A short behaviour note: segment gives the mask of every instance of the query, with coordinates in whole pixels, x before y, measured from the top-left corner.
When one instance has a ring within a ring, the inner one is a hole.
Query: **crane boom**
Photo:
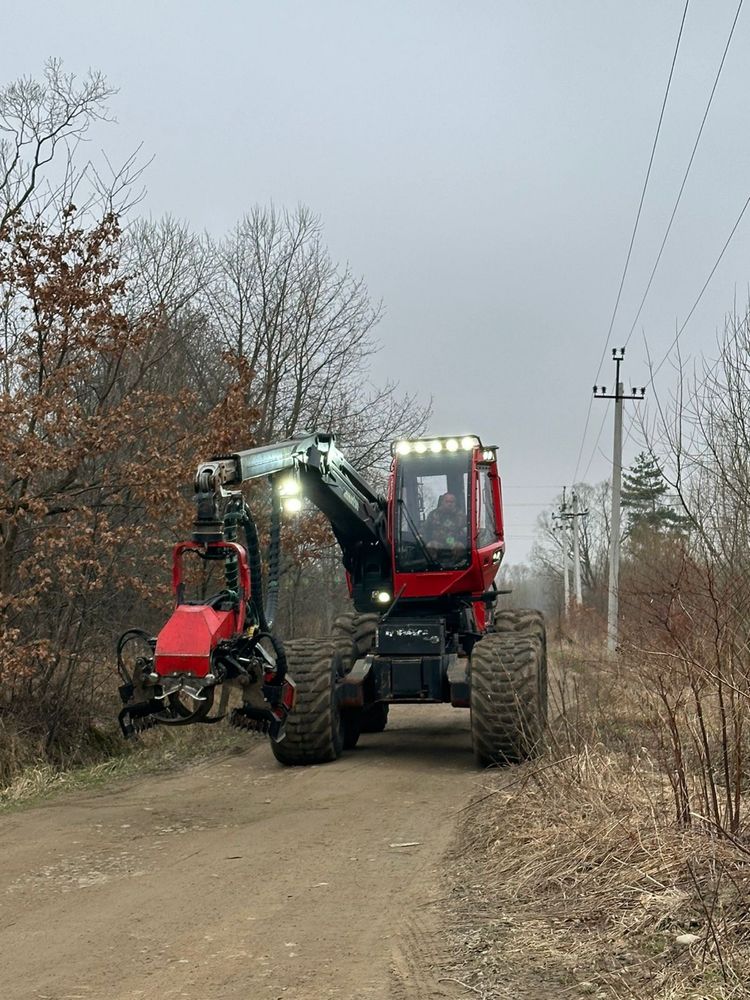
[[[345,457],[335,444],[335,434],[310,432],[279,443],[216,457],[199,465],[195,479],[196,500],[198,508],[194,532],[195,540],[207,540],[222,533],[222,502],[229,494],[227,488],[268,476],[278,491],[289,490],[293,483],[326,517],[342,550],[344,566],[352,576],[354,587],[365,577],[369,580],[390,576],[387,531],[387,502]]]

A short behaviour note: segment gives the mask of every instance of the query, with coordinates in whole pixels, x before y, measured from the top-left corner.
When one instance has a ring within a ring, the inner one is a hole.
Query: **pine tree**
[[[675,511],[666,498],[668,488],[658,463],[654,457],[642,452],[636,458],[633,464],[623,477],[622,506],[626,513],[628,533],[631,537],[654,533],[660,534],[681,533],[687,529],[687,519]]]

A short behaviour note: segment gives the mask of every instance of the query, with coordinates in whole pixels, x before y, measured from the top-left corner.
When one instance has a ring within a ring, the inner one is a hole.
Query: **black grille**
[[[445,648],[445,624],[443,619],[421,619],[413,620],[397,619],[380,625],[378,629],[377,642],[377,650],[379,654],[393,656],[416,655],[441,655]]]

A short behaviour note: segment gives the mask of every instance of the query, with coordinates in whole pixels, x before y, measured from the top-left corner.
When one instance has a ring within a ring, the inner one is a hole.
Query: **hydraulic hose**
[[[268,631],[273,628],[278,606],[281,544],[281,501],[277,491],[273,489],[268,560],[268,577],[265,607],[265,615]]]
[[[268,558],[268,593],[264,602],[261,554],[257,529],[247,504],[243,505],[242,524],[245,536],[251,580],[252,600],[260,631],[256,634],[256,639],[266,638],[271,644],[276,655],[276,674],[275,683],[280,684],[285,680],[287,666],[286,657],[282,642],[272,631],[278,603],[280,551],[281,545],[281,513],[280,502],[274,490],[270,530],[270,540]]]
[[[281,511],[279,499],[274,491],[272,505],[268,559],[268,579],[267,592],[264,600],[264,593],[260,545],[256,526],[247,505],[243,505],[242,524],[245,535],[251,580],[252,600],[256,613],[258,624],[262,631],[270,633],[273,626],[278,605],[280,555],[281,543]]]
[[[263,594],[262,566],[259,540],[256,526],[248,507],[244,504],[242,515],[242,525],[245,536],[245,545],[248,555],[251,589],[251,598],[258,625],[263,632],[268,632],[269,628],[265,613]]]
[[[287,670],[287,664],[285,652],[283,645],[280,639],[271,632],[261,631],[255,634],[255,639],[258,641],[265,638],[270,642],[276,655],[276,674],[274,683],[279,684],[283,683]]]

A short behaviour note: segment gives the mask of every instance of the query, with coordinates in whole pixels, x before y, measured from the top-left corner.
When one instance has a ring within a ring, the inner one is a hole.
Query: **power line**
[[[750,195],[745,202],[710,272],[688,314],[676,334],[660,363],[652,373],[648,383],[652,385],[654,378],[666,361],[673,348],[677,345],[679,339],[701,300],[729,245],[750,203]]]
[[[744,1],[740,0],[738,5],[723,52],[708,100],[691,153],[672,211],[668,224],[635,317],[624,345],[628,345],[639,319],[651,287],[676,215],[686,184],[703,132],[729,49]]]
[[[585,443],[593,405],[593,400],[590,398],[584,425],[584,428],[572,481],[577,483],[578,472]],[[597,380],[601,366],[600,362],[600,367],[597,373]],[[585,473],[583,478],[585,479]]]
[[[517,508],[521,507],[525,508],[532,507],[542,507],[547,505],[547,501],[538,501],[536,502],[504,502],[503,505],[506,508]]]
[[[504,492],[510,489],[518,489],[522,490],[533,489],[542,489],[546,490],[553,489],[559,490],[559,484],[526,485],[514,483],[509,485],[503,485],[503,492]]]
[[[617,313],[631,257],[648,185],[672,80],[690,0],[686,0],[684,7],[661,108],[637,211],[615,303],[605,341],[594,381],[598,381]],[[592,400],[590,400],[573,480],[576,481],[588,429],[592,408]]]
[[[656,367],[651,372],[646,385],[650,387],[654,386],[655,377],[664,365],[675,346],[679,343],[680,338],[701,300],[743,218],[745,213],[750,205],[750,196],[748,196],[735,222],[712,267],[685,319],[677,331],[667,350]],[[603,421],[587,466],[581,479],[585,479],[597,449],[604,425]],[[626,441],[630,438],[636,418],[634,414],[626,431]]]
[[[739,1],[699,129],[666,231],[635,318],[625,342],[626,346],[630,341],[650,288],[674,220],[710,109],[744,1]],[[702,298],[730,243],[750,203],[750,197],[747,198],[710,272],[688,314],[658,365],[652,372],[648,381],[649,386],[654,386],[654,379],[665,363],[671,352],[678,343],[682,333]],[[626,432],[626,443],[630,438],[637,417],[633,414]]]
[[[656,149],[672,79],[689,4],[689,0],[686,0],[663,100],[641,195],[616,300],[612,314],[606,340],[595,379],[598,380],[615,320],[631,257],[635,239],[649,181]]]
[[[607,413],[605,409],[602,419],[596,439],[596,440],[584,472],[581,478],[581,481],[585,482],[590,468],[599,445],[606,421]]]
[[[726,251],[739,226],[750,203],[750,196],[747,197],[737,218],[710,271],[685,319],[677,331],[667,350],[656,367],[651,371],[647,386],[653,386],[655,377],[664,365],[672,351],[679,341],[682,334],[700,302]]]
[[[682,404],[682,408],[686,408],[696,400],[700,391],[708,382],[714,374],[721,363],[722,359],[720,355],[708,368],[704,368],[704,376],[692,387],[688,400]],[[633,416],[626,432],[625,442],[630,438],[635,421],[635,414]],[[747,324],[748,320],[746,318],[737,330],[733,334],[731,339],[735,339],[739,333],[742,326]],[[649,384],[654,388],[655,395],[658,401],[658,393],[653,385],[653,380],[649,380]],[[663,365],[669,352],[667,353],[660,363],[659,368]],[[654,376],[658,372],[658,367],[654,372]]]
[[[701,300],[729,245],[750,203],[750,196],[748,196],[723,246],[691,308],[682,324],[678,329],[667,350],[656,367],[651,372],[646,386],[654,387],[654,379],[666,362],[673,349],[678,343],[683,332]],[[693,399],[718,365],[717,361],[694,391],[691,397]],[[634,414],[626,432],[626,442],[629,438],[636,418]],[[599,436],[601,436],[601,427]]]

